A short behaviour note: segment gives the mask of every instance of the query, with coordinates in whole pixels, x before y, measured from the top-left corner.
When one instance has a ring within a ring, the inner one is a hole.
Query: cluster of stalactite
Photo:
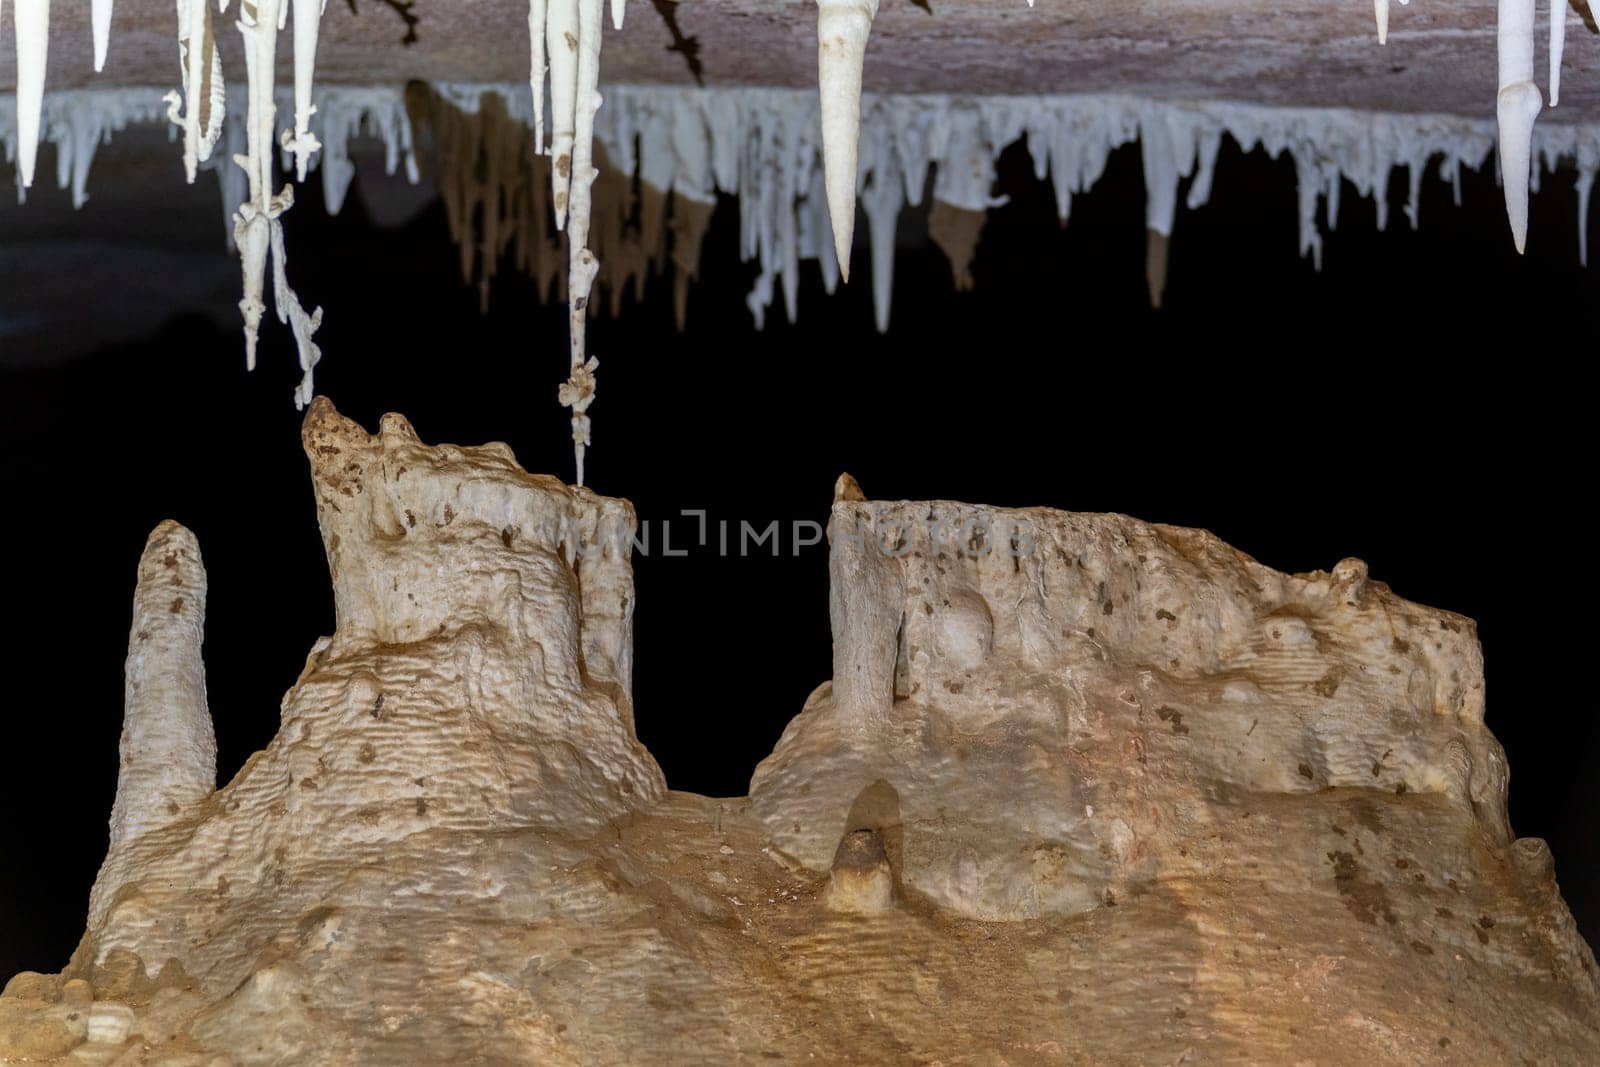
[[[422,167],[432,175],[444,203],[450,234],[458,249],[463,282],[479,289],[481,308],[488,310],[494,278],[505,264],[533,280],[542,301],[567,301],[566,253],[553,220],[549,156],[534,153],[528,126],[510,113],[504,98],[495,93],[483,93],[475,110],[465,110],[423,83],[413,83],[406,90],[406,107],[418,144]],[[602,299],[591,300],[585,309],[591,314],[604,305],[613,316],[620,314],[626,293],[642,299],[646,281],[672,273],[676,322],[680,331],[686,322],[688,291],[698,272],[702,244],[715,204],[667,192],[613,165],[598,144],[593,153],[599,175],[593,186],[589,247],[600,264],[595,282]]]
[[[532,113],[528,128],[511,122],[503,105],[470,119],[443,117],[437,101],[419,104],[436,126],[443,187],[466,276],[481,286],[486,302],[495,267],[507,252],[547,290],[561,274],[557,231],[564,230],[569,321],[569,377],[557,394],[571,413],[578,484],[582,482],[598,362],[586,348],[585,323],[592,309],[591,287],[606,271],[613,298],[667,261],[688,264],[709,219],[710,203],[681,196],[670,209],[666,191],[638,187],[610,199],[631,209],[621,222],[606,211],[591,225],[592,197],[630,179],[605,166],[595,142],[604,0],[530,0],[527,22]],[[239,0],[233,19],[246,48],[247,92],[245,151],[233,157],[248,178],[244,197],[231,205],[234,243],[241,254],[247,365],[252,366],[269,283],[277,316],[293,333],[304,375],[295,400],[308,403],[320,352],[314,340],[322,309],[307,311],[288,283],[281,217],[295,201],[292,183],[275,190],[273,154],[280,146],[301,181],[324,146],[313,131],[313,75],[324,0]],[[833,244],[832,269],[848,281],[856,209],[873,148],[862,141],[863,65],[879,0],[817,0],[818,116],[823,189]],[[1529,192],[1537,179],[1534,123],[1544,104],[1535,81],[1535,0],[1498,0],[1496,130],[1509,224],[1519,253],[1526,247]],[[228,107],[210,0],[176,0],[180,90],[169,95],[169,116],[182,128],[184,166],[191,183],[220,140]],[[34,181],[48,60],[50,0],[14,0],[12,17],[17,59],[15,155],[22,187]],[[1146,270],[1153,304],[1159,305],[1164,287],[1177,179],[1196,156],[1187,144],[1175,157],[1168,129],[1139,127],[1151,197]],[[942,210],[933,221],[936,240],[951,253],[958,286],[967,285],[977,223]],[[277,38],[293,15],[293,124],[274,145]],[[1558,103],[1568,4],[1547,0],[1549,107]],[[864,207],[874,227],[874,246],[888,244],[899,193],[879,179],[864,188]],[[113,24],[113,0],[91,0],[95,70],[106,66]],[[885,328],[892,255],[874,261],[873,282],[880,330]],[[1319,241],[1309,222],[1318,193],[1302,182],[1302,247],[1315,255]],[[1379,43],[1388,42],[1389,1],[1373,0]],[[773,275],[764,272],[751,307],[769,303]],[[681,322],[689,270],[680,270],[677,302]],[[611,0],[612,26],[622,30],[624,0]],[[226,14],[230,0],[215,0],[217,13]],[[797,241],[773,238],[793,251]],[[1589,178],[1579,191],[1586,207]]]

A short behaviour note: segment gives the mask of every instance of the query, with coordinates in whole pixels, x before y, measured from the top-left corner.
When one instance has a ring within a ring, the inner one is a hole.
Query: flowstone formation
[[[841,477],[829,535],[834,678],[817,690],[741,799],[672,793],[633,733],[631,507],[520,469],[506,447],[426,447],[397,415],[370,435],[317,399],[303,431],[337,606],[337,632],[317,642],[284,704],[279,735],[219,791],[200,649],[206,590],[199,545],[175,523],[157,528],[141,559],[128,658],[125,727],[109,854],[92,891],[86,935],[61,975],[18,974],[0,996],[0,1060],[87,1063],[521,1062],[547,1064],[662,1062],[1596,1062],[1600,1057],[1600,979],[1559,895],[1543,842],[1513,837],[1505,814],[1506,761],[1484,724],[1482,657],[1469,619],[1402,601],[1350,559],[1324,574],[1283,576],[1204,534],[1110,515],[871,500]]]

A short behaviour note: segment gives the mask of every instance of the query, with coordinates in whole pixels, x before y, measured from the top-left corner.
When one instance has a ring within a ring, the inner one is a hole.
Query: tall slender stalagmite
[[[16,0],[13,15],[16,52],[17,163],[23,187],[32,187],[39,139],[44,88],[48,56],[50,0]]]
[[[848,282],[856,198],[861,86],[866,44],[879,0],[818,0],[819,87],[826,190],[836,251],[842,277]]]
[[[169,519],[152,531],[140,560],[125,672],[125,704],[117,790],[110,823],[110,854],[150,829],[166,824],[216,789],[216,745],[206,697],[204,666],[201,658],[207,583],[198,543],[191,532]]]

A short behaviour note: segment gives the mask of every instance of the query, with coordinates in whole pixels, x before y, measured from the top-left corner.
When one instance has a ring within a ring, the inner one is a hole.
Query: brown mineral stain
[[[1383,832],[1384,826],[1375,807],[1368,803],[1359,801],[1351,805],[1351,814],[1363,828],[1375,834]]]
[[[1375,925],[1379,916],[1391,925],[1397,922],[1382,885],[1362,877],[1359,865],[1351,853],[1340,850],[1326,853],[1332,867],[1336,891],[1345,899],[1346,905],[1354,916],[1361,921]]]

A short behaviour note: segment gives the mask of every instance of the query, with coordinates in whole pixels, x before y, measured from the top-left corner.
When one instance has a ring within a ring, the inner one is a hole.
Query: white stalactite
[[[570,355],[568,380],[558,388],[559,403],[570,408],[577,484],[583,485],[585,453],[591,442],[591,422],[587,412],[595,397],[597,359],[586,354],[586,329],[589,302],[599,263],[588,244],[592,185],[598,173],[592,163],[595,116],[601,104],[598,88],[604,0],[530,0],[529,11],[531,115],[535,152],[544,152],[544,112],[546,72],[549,80],[552,205],[557,228],[567,232]],[[622,0],[611,0],[612,24],[620,30],[624,11]]]
[[[550,77],[549,97],[551,102],[550,151],[552,158],[552,200],[557,229],[564,228],[568,212],[569,184],[572,162],[577,85],[579,13],[577,0],[548,0],[546,30],[547,55]]]
[[[263,295],[267,261],[270,245],[270,225],[268,217],[260,211],[253,202],[245,201],[235,212],[234,242],[240,253],[242,274],[243,294],[239,305],[244,322],[247,370],[253,371],[256,366],[256,354],[260,324],[265,310]]]
[[[1540,93],[1533,81],[1533,44],[1535,16],[1533,0],[1498,0],[1498,59],[1499,89],[1497,103],[1499,154],[1506,206],[1515,246],[1520,255],[1525,249],[1528,215],[1529,189],[1533,128],[1541,105]]]
[[[321,352],[312,337],[321,324],[323,312],[320,306],[308,314],[287,281],[287,262],[281,223],[274,219],[270,223],[271,252],[274,272],[274,301],[279,321],[290,326],[296,345],[302,379],[295,393],[296,408],[302,410],[310,404],[314,394],[314,368],[320,362]],[[292,186],[284,186],[285,209],[292,204]]]
[[[244,322],[247,369],[255,370],[259,325],[265,309],[264,288],[267,258],[270,250],[270,206],[272,179],[272,153],[275,110],[273,87],[279,0],[243,0],[236,25],[244,41],[247,71],[247,154],[234,160],[247,174],[249,195],[235,214],[235,241],[241,256],[243,291],[240,307]]]
[[[1389,14],[1389,0],[1374,0],[1374,10],[1377,27],[1377,34],[1380,45],[1386,44],[1388,32]]]
[[[613,28],[617,31],[623,30],[626,0],[610,0],[610,8]]]
[[[1395,168],[1408,169],[1407,215],[1413,222],[1426,170],[1452,186],[1459,204],[1462,170],[1495,166],[1496,121],[1485,117],[1266,107],[1216,101],[1173,105],[1116,95],[993,97],[869,94],[863,101],[859,172],[884,201],[868,205],[868,216],[888,220],[933,177],[934,199],[969,211],[990,207],[995,158],[1022,137],[1038,174],[1051,180],[1063,219],[1074,196],[1097,184],[1113,151],[1139,139],[1147,173],[1147,229],[1169,227],[1174,178],[1192,174],[1185,202],[1192,209],[1207,203],[1224,134],[1246,151],[1257,147],[1294,163],[1302,251],[1318,256],[1320,214],[1332,231],[1342,197],[1370,198],[1381,211]],[[791,316],[795,315],[799,273],[808,260],[817,262],[829,293],[839,278],[818,141],[818,96],[812,91],[615,86],[595,117],[594,135],[621,172],[640,175],[656,189],[708,205],[721,193],[738,197],[740,253],[762,268],[747,302],[759,324],[780,291]],[[318,89],[315,131],[325,144],[319,159],[330,213],[337,210],[352,176],[347,143],[362,130],[381,137],[388,149],[386,169],[417,177],[402,89]],[[158,89],[91,89],[51,93],[45,99],[39,129],[56,146],[58,178],[82,204],[94,151],[118,129],[159,118],[162,100]],[[1530,192],[1536,175],[1575,161],[1581,227],[1600,162],[1600,122],[1538,124],[1527,157]],[[272,242],[272,220],[257,224],[249,179],[259,168],[234,168],[218,150],[212,163],[224,187],[222,202],[251,208],[230,214],[229,228],[240,227],[261,293]],[[506,98],[512,117],[531,125],[531,94],[520,86],[443,85],[438,92],[457,106],[474,111],[485,92]],[[237,87],[225,128],[229,155],[249,160],[244,87]],[[15,96],[0,93],[0,143],[6,158],[19,159],[19,115]],[[594,366],[587,357],[563,392],[587,409]],[[287,86],[272,97],[285,113],[293,104]],[[580,291],[592,256],[578,258]],[[1579,229],[1579,254],[1587,259],[1587,233]],[[301,364],[314,365],[304,345]]]
[[[879,333],[886,333],[889,326],[892,299],[895,250],[895,236],[900,209],[906,198],[902,177],[897,171],[895,158],[881,140],[890,135],[890,131],[880,130],[874,154],[880,162],[863,194],[863,206],[867,218],[871,243],[870,252],[875,327]],[[785,271],[785,281],[791,275],[798,278],[798,270]],[[795,317],[791,308],[790,319]]]
[[[530,86],[533,105],[532,116],[534,131],[534,150],[537,155],[545,152],[544,134],[544,88],[547,71],[545,55],[545,32],[547,0],[530,0],[528,22],[530,46]]]
[[[1566,0],[1549,0],[1549,106],[1553,108],[1558,105],[1565,36],[1567,9]]]
[[[226,90],[208,0],[178,0],[179,50],[182,91],[167,94],[169,120],[183,128],[185,170],[188,182],[193,183],[199,164],[209,159],[223,129],[226,112]]]
[[[1184,140],[1181,150],[1170,126],[1159,111],[1152,109],[1140,122],[1141,159],[1146,187],[1146,280],[1151,306],[1157,310],[1162,306],[1170,254],[1170,240],[1175,224],[1180,177],[1194,168],[1195,150],[1191,140]]]
[[[819,87],[825,182],[836,252],[842,277],[848,282],[858,180],[857,164],[861,116],[861,96],[865,49],[879,0],[818,0]]]
[[[573,411],[571,418],[576,467],[576,484],[583,485],[586,448],[591,444],[591,422],[586,412],[595,398],[597,360],[586,353],[586,328],[589,300],[599,263],[588,246],[592,185],[598,173],[592,162],[595,115],[602,103],[598,87],[603,0],[578,0],[578,38],[576,91],[574,95],[574,129],[570,159],[570,202],[568,215],[570,378],[558,391],[558,400]]]
[[[73,207],[80,208],[88,200],[87,185],[94,158],[99,147],[111,140],[112,134],[134,124],[158,122],[165,111],[157,90],[68,90],[49,94],[45,97],[40,124],[42,138],[55,146],[57,182],[60,188],[70,190]],[[0,158],[16,158],[17,138],[15,97],[10,94],[0,95]]]
[[[41,115],[48,57],[50,0],[15,0],[13,17],[16,52],[17,159],[22,188],[32,187],[41,128]]]
[[[285,129],[282,146],[293,155],[297,181],[305,181],[310,159],[322,146],[310,129],[311,117],[315,110],[312,101],[314,70],[321,17],[325,10],[326,0],[294,0],[294,73],[295,123],[292,135]],[[280,0],[285,6],[290,0]]]
[[[94,56],[94,69],[97,74],[103,71],[107,57],[113,12],[113,0],[92,0],[92,25]]]
[[[244,41],[247,67],[246,154],[233,159],[248,176],[248,195],[234,216],[234,237],[241,256],[243,291],[240,307],[244,322],[247,368],[254,370],[260,321],[265,310],[264,295],[268,257],[273,263],[274,300],[280,321],[290,323],[304,376],[295,394],[296,405],[303,408],[311,399],[312,370],[320,359],[320,351],[311,339],[322,318],[321,308],[307,315],[288,283],[280,216],[293,205],[293,187],[287,184],[279,195],[272,194],[274,138],[276,110],[274,79],[277,37],[285,22],[285,0],[243,0],[236,25]]]

